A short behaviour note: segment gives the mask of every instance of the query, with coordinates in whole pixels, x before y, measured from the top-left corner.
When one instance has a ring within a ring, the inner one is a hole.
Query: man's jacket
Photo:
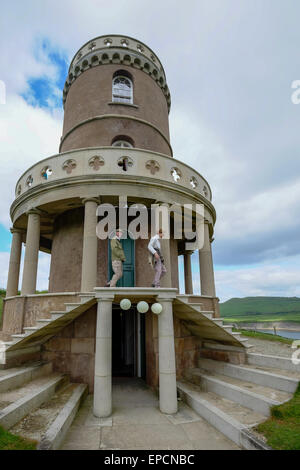
[[[126,261],[125,255],[121,243],[118,238],[112,238],[110,244],[111,242],[111,260],[114,261]]]

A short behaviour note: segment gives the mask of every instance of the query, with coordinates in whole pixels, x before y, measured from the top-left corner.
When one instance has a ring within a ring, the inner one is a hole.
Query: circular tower
[[[148,46],[133,38],[119,35],[99,36],[81,47],[72,60],[63,92],[64,114],[63,130],[58,154],[37,162],[21,176],[16,185],[16,198],[11,207],[11,216],[13,224],[13,242],[7,292],[8,297],[17,295],[21,244],[26,241],[26,247],[21,294],[30,295],[35,293],[39,250],[51,253],[51,264],[49,280],[49,292],[53,294],[67,292],[91,292],[95,286],[104,286],[110,274],[110,254],[108,241],[97,239],[96,230],[97,220],[96,213],[97,205],[105,203],[118,206],[120,196],[126,199],[128,205],[142,204],[149,208],[155,203],[163,203],[167,205],[204,204],[205,238],[203,248],[199,251],[201,286],[202,295],[215,298],[214,280],[210,242],[212,238],[216,212],[211,202],[211,191],[208,183],[197,171],[173,157],[170,141],[168,115],[172,104],[164,70],[159,58]],[[149,226],[149,237],[126,242],[128,258],[121,286],[151,287],[153,273],[149,266],[147,244],[151,234]],[[186,251],[184,241],[176,239],[171,229],[171,238],[164,241],[164,252],[168,273],[165,277],[164,287],[178,287],[178,255],[184,255],[186,294],[193,294],[191,262],[191,251]]]

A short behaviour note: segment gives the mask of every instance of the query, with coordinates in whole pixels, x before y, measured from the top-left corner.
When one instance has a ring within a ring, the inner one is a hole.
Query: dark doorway
[[[115,377],[140,377],[145,379],[146,375],[145,340],[145,316],[137,313],[135,308],[123,312],[118,306],[113,307],[112,324],[112,375]]]

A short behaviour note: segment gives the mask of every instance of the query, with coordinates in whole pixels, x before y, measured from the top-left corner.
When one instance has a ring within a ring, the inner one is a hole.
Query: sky
[[[62,90],[70,61],[80,46],[95,37],[108,34],[123,34],[137,38],[155,51],[164,66],[171,95],[170,132],[174,156],[193,167],[210,182],[217,215],[213,247],[217,294],[222,302],[232,297],[257,296],[300,296],[300,157],[300,106],[292,102],[292,83],[300,78],[300,30],[299,26],[300,4],[298,0],[190,0],[176,3],[172,0],[117,0],[110,2],[99,0],[50,0],[16,0],[1,4],[0,27],[0,155],[1,162],[0,183],[0,287],[6,286],[11,238],[9,208],[14,199],[15,182],[31,164],[58,152],[63,120]],[[37,289],[47,289],[50,256],[40,253]],[[194,289],[199,293],[199,267],[196,253],[192,257]],[[3,83],[6,90],[5,101],[3,105]],[[180,268],[182,286],[182,264]]]

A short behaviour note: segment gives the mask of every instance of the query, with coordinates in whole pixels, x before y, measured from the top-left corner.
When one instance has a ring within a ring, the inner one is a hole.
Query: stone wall
[[[63,134],[63,140],[60,152],[78,148],[105,146],[110,146],[114,138],[120,135],[129,136],[134,142],[134,147],[156,151],[171,156],[171,149],[167,142],[169,138],[168,109],[165,97],[161,89],[153,79],[142,71],[125,65],[107,64],[87,70],[78,77],[69,89],[65,106]],[[112,84],[113,74],[121,69],[129,73],[133,80],[133,102],[134,106],[118,104],[111,104],[112,98]],[[108,118],[89,122],[74,129],[74,127],[83,122],[96,116],[104,116],[106,115],[120,115],[120,118]],[[74,130],[64,139],[66,135],[72,128]],[[139,119],[146,122],[137,121],[133,118]],[[125,114],[129,119],[122,118]],[[160,130],[155,130],[151,125]],[[161,134],[165,135],[166,141]]]
[[[60,333],[45,343],[42,347],[42,360],[53,361],[53,370],[62,373],[69,374],[71,382],[88,384],[89,392],[93,393],[94,383],[95,351],[95,340],[96,322],[97,306],[95,305],[69,325],[64,328]]]
[[[198,367],[198,360],[200,356],[201,340],[197,337],[192,335],[185,327],[181,321],[174,316],[174,336],[175,346],[176,368],[176,374],[178,379],[183,377],[185,369]],[[158,338],[158,319],[156,315],[148,314],[146,316],[146,381],[149,386],[154,389],[157,389],[159,384],[159,361]]]
[[[51,318],[50,311],[65,311],[65,303],[77,302],[79,299],[78,295],[74,293],[68,293],[61,295],[45,294],[26,296],[18,296],[4,299],[3,310],[3,326],[2,331],[4,335],[18,334],[22,333],[24,327],[28,327],[35,326],[36,320],[41,319]]]

